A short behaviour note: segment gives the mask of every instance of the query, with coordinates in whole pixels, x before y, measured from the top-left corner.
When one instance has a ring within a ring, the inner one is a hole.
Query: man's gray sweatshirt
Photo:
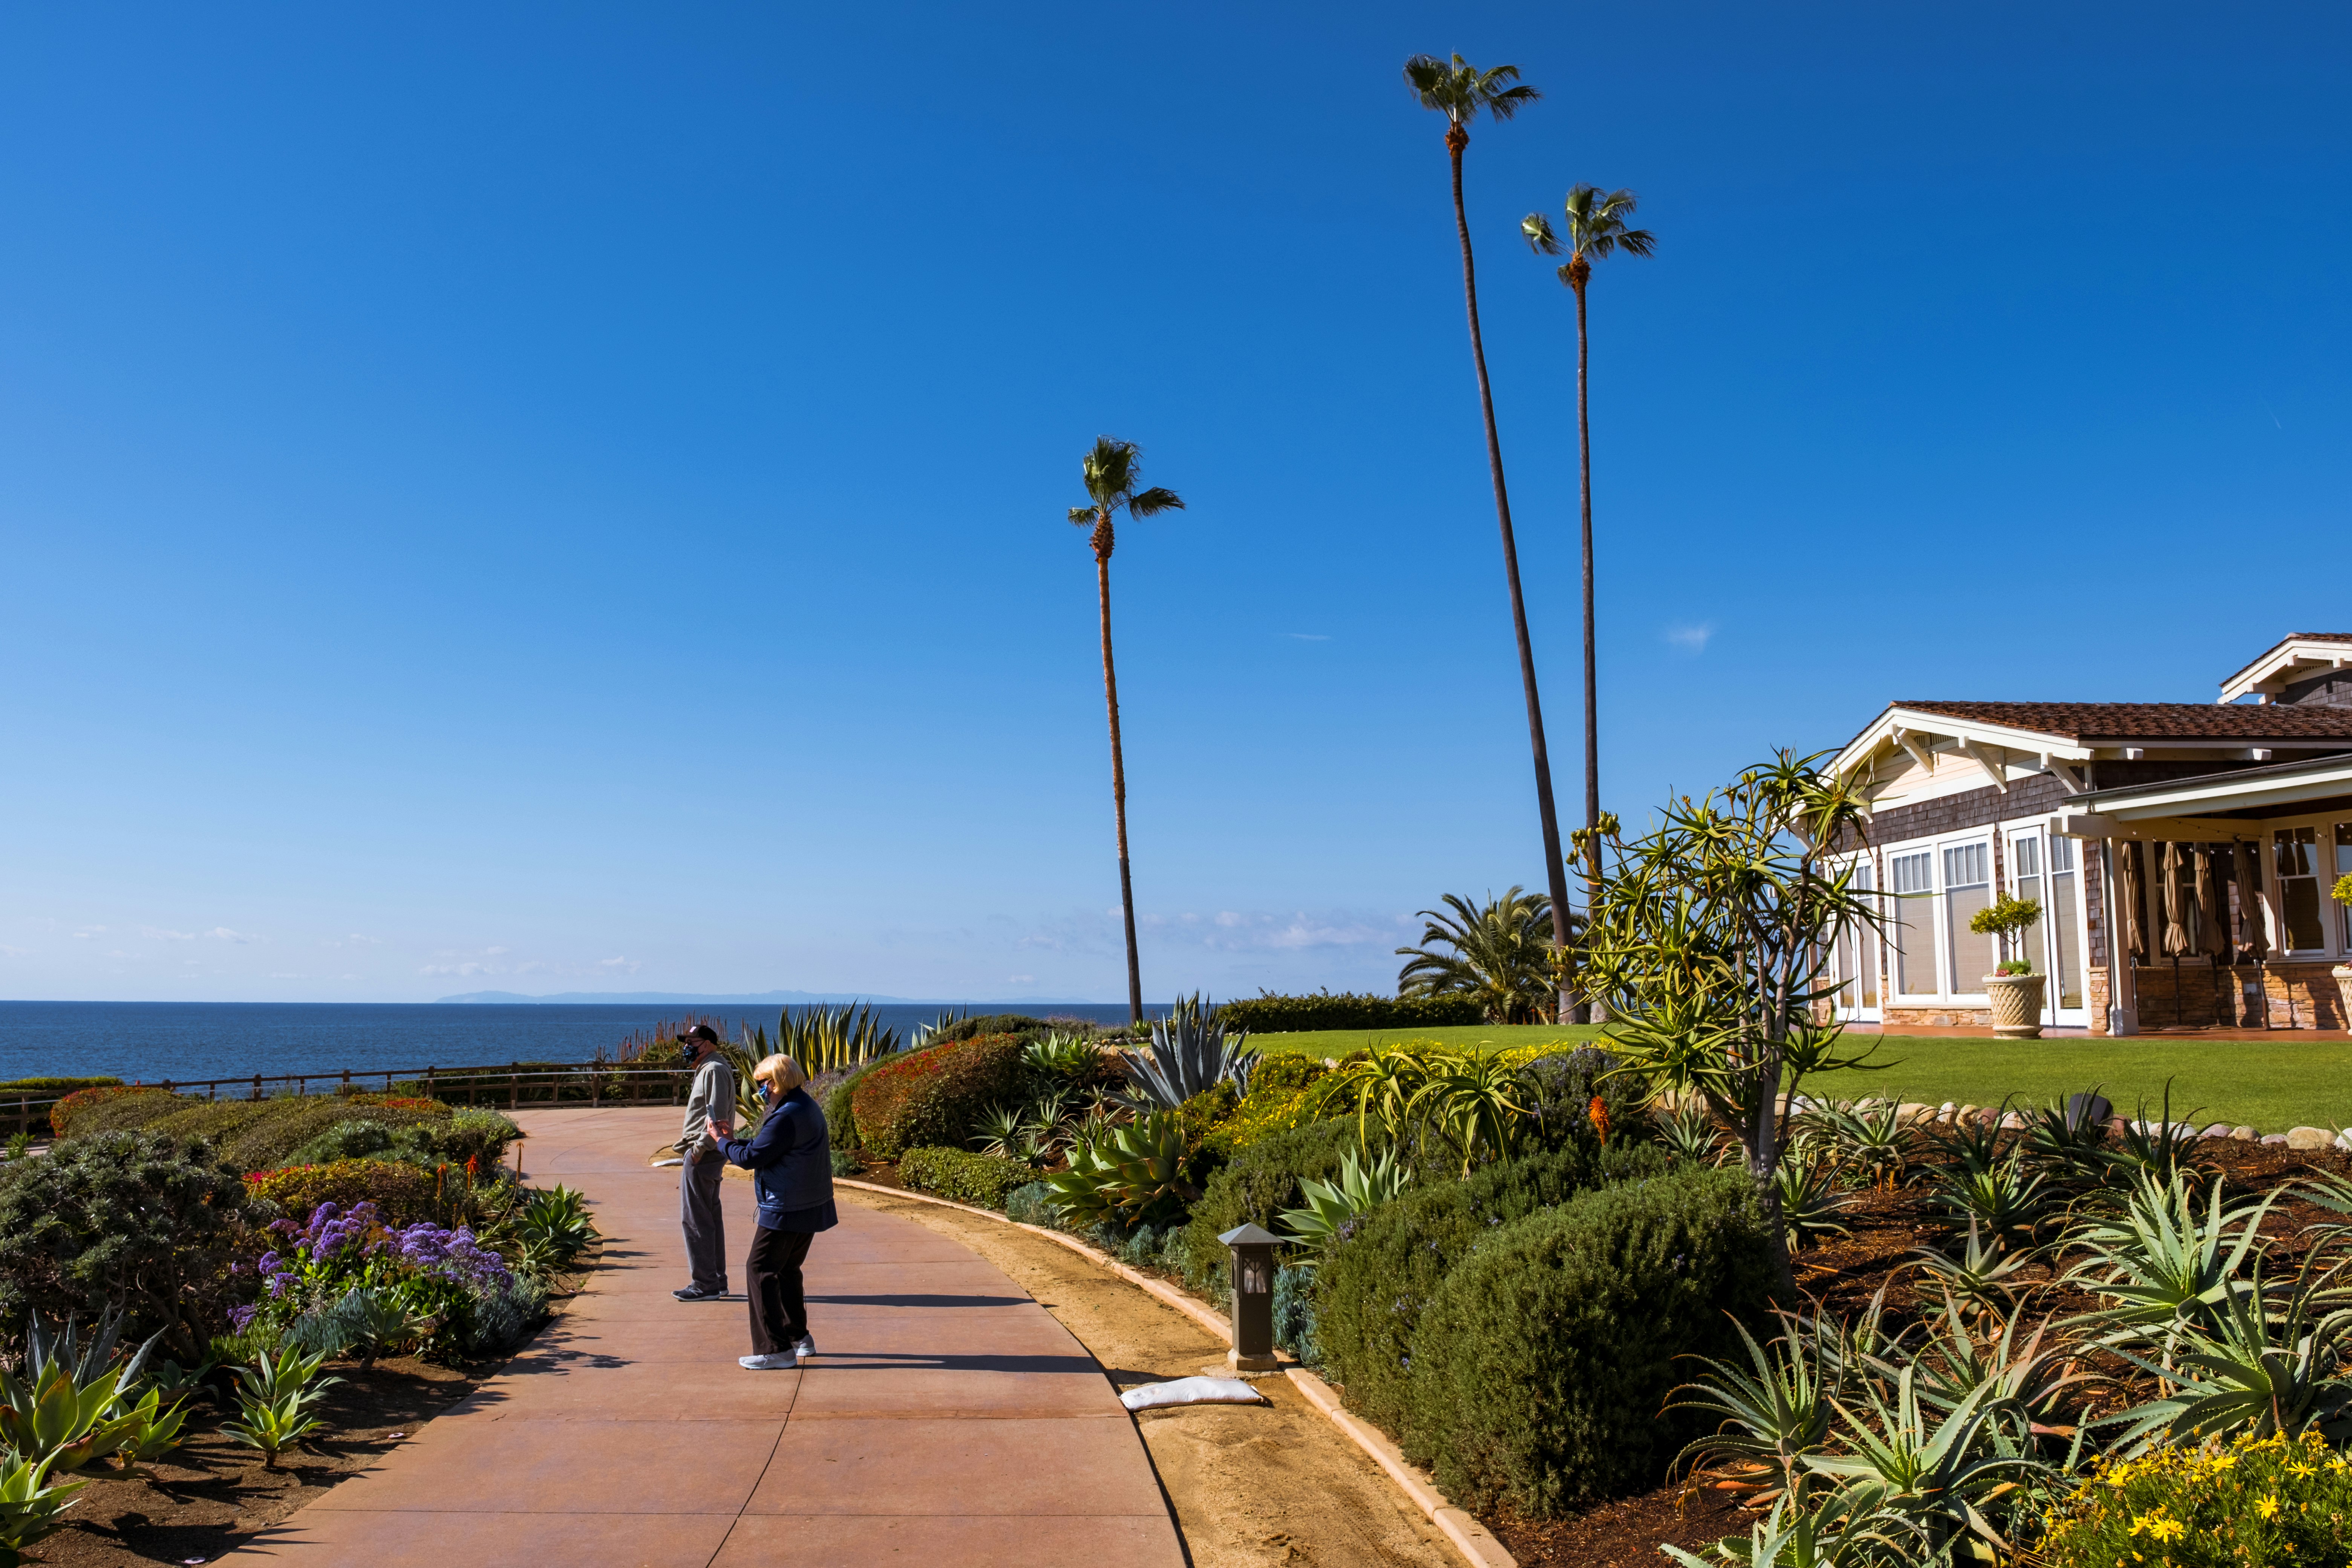
[[[690,1087],[680,1138],[672,1147],[681,1155],[694,1161],[717,1150],[704,1125],[706,1119],[717,1121],[723,1131],[732,1129],[736,1106],[736,1088],[732,1071],[723,1058],[715,1054],[699,1066]]]

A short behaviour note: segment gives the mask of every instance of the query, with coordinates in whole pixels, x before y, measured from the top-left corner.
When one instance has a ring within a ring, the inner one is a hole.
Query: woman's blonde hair
[[[772,1081],[780,1093],[787,1093],[808,1083],[808,1076],[794,1059],[783,1054],[772,1054],[758,1063],[751,1075],[755,1082]]]

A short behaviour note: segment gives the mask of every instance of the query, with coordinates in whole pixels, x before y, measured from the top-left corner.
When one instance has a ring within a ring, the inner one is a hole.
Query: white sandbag
[[[1194,1376],[1134,1387],[1120,1394],[1121,1403],[1131,1411],[1197,1404],[1270,1404],[1269,1400],[1247,1382],[1240,1379]]]

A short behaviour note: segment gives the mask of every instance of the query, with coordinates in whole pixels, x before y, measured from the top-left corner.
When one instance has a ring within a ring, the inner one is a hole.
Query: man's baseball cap
[[[682,1042],[706,1042],[715,1044],[719,1043],[719,1037],[709,1025],[696,1025],[681,1033],[677,1038]]]

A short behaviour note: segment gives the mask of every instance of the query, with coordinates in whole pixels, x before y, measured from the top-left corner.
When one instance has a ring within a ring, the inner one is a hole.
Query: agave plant
[[[2221,1300],[2210,1324],[2183,1329],[2181,1353],[2158,1363],[2119,1350],[2133,1364],[2164,1380],[2173,1392],[2103,1422],[2126,1426],[2117,1446],[2137,1451],[2159,1442],[2180,1443],[2236,1436],[2294,1438],[2315,1427],[2337,1447],[2352,1438],[2352,1379],[2341,1374],[2352,1353],[2352,1307],[2330,1306],[2333,1269],[2320,1269],[2308,1258],[2294,1288],[2283,1292],[2265,1290],[2259,1266],[2247,1289]]]
[[[975,1130],[969,1141],[979,1146],[981,1153],[998,1158],[1017,1158],[1022,1140],[1029,1126],[1028,1120],[1021,1110],[1010,1106],[997,1106],[982,1112],[975,1124]]]
[[[2106,1123],[2089,1114],[2089,1102],[2100,1099],[2095,1087],[2081,1108],[2071,1107],[2064,1100],[2035,1109],[2029,1121],[2024,1154],[2029,1165],[2056,1183],[2074,1187],[2095,1185],[2103,1180],[2113,1163],[2106,1146]]]
[[[1045,1079],[1066,1081],[1081,1079],[1098,1067],[1103,1057],[1099,1047],[1087,1036],[1055,1032],[1029,1043],[1024,1049],[1024,1062],[1034,1074]]]
[[[1082,1226],[1115,1219],[1131,1224],[1155,1221],[1180,1207],[1195,1195],[1183,1180],[1184,1135],[1176,1112],[1162,1110],[1115,1129],[1105,1139],[1072,1147],[1067,1170],[1045,1176],[1050,1202],[1069,1219]]]
[[[239,1443],[263,1452],[265,1468],[274,1469],[279,1453],[297,1444],[324,1423],[310,1414],[299,1392],[275,1400],[258,1397],[249,1392],[240,1391],[238,1415],[222,1424],[222,1430]]]
[[[163,1405],[160,1390],[150,1388],[139,1402],[118,1411],[128,1422],[114,1447],[114,1458],[123,1472],[132,1475],[143,1475],[143,1466],[179,1447],[182,1441],[182,1430],[188,1414],[184,1398]]]
[[[1912,1268],[1927,1274],[1962,1313],[1993,1312],[2015,1304],[2018,1289],[2012,1279],[2032,1261],[2032,1252],[2009,1249],[1997,1237],[1987,1237],[1979,1219],[1970,1216],[1965,1248],[1956,1257],[1930,1246],[1912,1248]]]
[[[2051,1469],[2042,1460],[2024,1455],[2001,1453],[1986,1438],[1998,1396],[1990,1383],[1977,1387],[1948,1411],[1939,1411],[1921,1398],[1916,1366],[1906,1364],[1887,1390],[1867,1384],[1860,1405],[1832,1401],[1844,1429],[1840,1452],[1808,1454],[1802,1461],[1808,1470],[1848,1486],[1864,1488],[1877,1509],[1913,1522],[1931,1548],[1941,1548],[1970,1534],[2000,1552],[2011,1548],[1981,1510],[1981,1506],[2017,1485],[2018,1478]]]
[[[2107,1153],[2111,1181],[2126,1185],[2142,1174],[2166,1184],[2175,1176],[2201,1174],[2211,1168],[2211,1157],[2189,1121],[2174,1121],[2169,1104],[2170,1083],[2168,1079],[2162,1099],[2162,1121],[2147,1121],[2146,1101],[2139,1102],[2137,1119],[2124,1125],[2118,1146]],[[2185,1114],[2191,1120],[2200,1112],[2193,1109]]]
[[[1811,1148],[1801,1143],[1793,1145],[1776,1168],[1774,1175],[1791,1250],[1822,1235],[1847,1233],[1849,1227],[1837,1216],[1853,1207],[1857,1200],[1835,1192],[1829,1163]]]
[[[77,1378],[71,1366],[61,1361],[51,1361],[16,1374],[0,1369],[0,1445],[21,1459],[37,1461],[46,1468],[70,1472],[113,1453],[139,1429],[139,1418],[118,1408],[122,1387],[121,1369],[109,1369],[86,1381]]]
[[[0,1568],[12,1568],[30,1561],[25,1552],[59,1529],[58,1517],[72,1501],[73,1494],[89,1483],[79,1480],[51,1485],[51,1460],[18,1457],[11,1464],[0,1465]]]
[[[1244,1050],[1246,1032],[1231,1035],[1196,998],[1179,1003],[1170,1015],[1151,1026],[1151,1045],[1145,1050],[1121,1052],[1132,1089],[1130,1099],[1139,1109],[1171,1109],[1222,1082],[1231,1081],[1238,1094],[1245,1095],[1260,1053]]]
[[[1866,1110],[1843,1106],[1820,1106],[1809,1111],[1800,1123],[1827,1143],[1840,1165],[1853,1170],[1870,1184],[1894,1187],[1906,1172],[1917,1140],[1915,1130],[1903,1120],[1899,1105],[1889,1100]]]
[[[1821,1342],[1824,1325],[1784,1314],[1785,1333],[1760,1346],[1744,1325],[1733,1321],[1750,1362],[1748,1369],[1710,1358],[1700,1358],[1714,1375],[1676,1388],[1664,1409],[1692,1409],[1720,1417],[1719,1429],[1685,1447],[1675,1466],[1725,1467],[1724,1488],[1747,1494],[1754,1505],[1774,1502],[1801,1489],[1803,1458],[1823,1447],[1830,1433],[1832,1397],[1841,1391],[1840,1356]]]
[[[1980,1225],[1992,1238],[2005,1241],[2013,1235],[2027,1240],[2046,1216],[2050,1205],[2045,1177],[2026,1170],[2021,1158],[2013,1153],[1985,1165],[1956,1164],[1940,1174],[1930,1193],[1930,1202],[1946,1211],[1955,1224]]]
[[[1724,1136],[1704,1107],[1695,1103],[1685,1103],[1671,1112],[1656,1119],[1658,1139],[1674,1156],[1701,1165],[1714,1161],[1725,1143]]]
[[[2105,1315],[2107,1321],[2170,1341],[2183,1326],[2212,1325],[2231,1300],[2247,1296],[2254,1287],[2239,1277],[2260,1239],[2260,1224],[2279,1193],[2253,1204],[2226,1205],[2218,1175],[2201,1208],[2198,1195],[2178,1172],[2161,1182],[2149,1172],[2139,1174],[2119,1215],[2086,1224],[2074,1234],[2091,1256],[2073,1271],[2070,1279],[2116,1302]]]
[[[1341,1171],[1332,1182],[1304,1178],[1299,1185],[1307,1205],[1281,1212],[1280,1219],[1289,1233],[1304,1241],[1319,1242],[1332,1237],[1348,1223],[1402,1194],[1412,1181],[1411,1169],[1400,1163],[1390,1149],[1365,1164],[1354,1150],[1344,1153]]]

